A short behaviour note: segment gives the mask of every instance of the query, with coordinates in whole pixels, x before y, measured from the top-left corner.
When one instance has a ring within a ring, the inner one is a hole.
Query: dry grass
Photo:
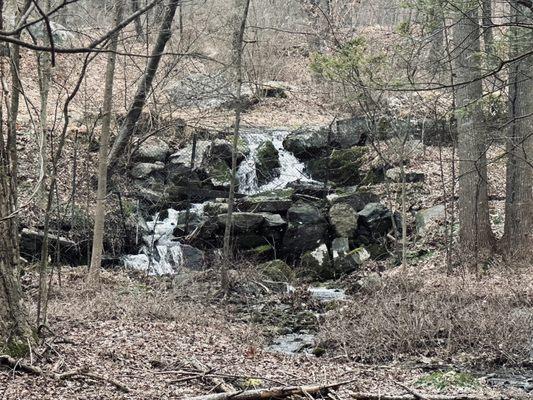
[[[421,276],[417,273],[396,273],[383,278],[382,284],[375,291],[356,294],[354,302],[329,316],[322,329],[321,336],[323,341],[332,341],[353,359],[365,362],[381,362],[402,359],[415,356],[431,357],[488,366],[524,366],[531,363],[533,320],[533,281],[530,270],[498,273],[480,280],[472,276],[452,277],[432,271],[433,276]]]

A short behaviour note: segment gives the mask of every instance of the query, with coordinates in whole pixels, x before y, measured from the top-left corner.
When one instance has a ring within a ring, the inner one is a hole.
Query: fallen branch
[[[237,390],[230,384],[225,382],[224,379],[213,376],[207,376],[213,371],[203,364],[197,360],[193,360],[189,363],[196,369],[197,369],[202,376],[208,378],[215,386],[220,391],[227,393],[235,392]]]
[[[258,389],[225,393],[211,394],[187,398],[182,400],[258,400],[274,398],[282,398],[294,395],[307,395],[327,392],[330,389],[334,389],[352,382],[353,381],[339,382],[331,384],[321,385],[295,386],[279,387],[264,389]]]
[[[351,397],[356,400],[418,400],[422,399],[427,400],[500,400],[502,397],[490,397],[462,394],[464,395],[423,395],[418,393],[416,395],[412,394],[396,395],[386,394],[364,393],[355,393],[351,394]]]
[[[128,393],[132,391],[132,390],[122,383],[111,378],[81,369],[75,370],[60,374],[47,372],[38,367],[24,363],[20,360],[18,360],[8,355],[0,355],[0,365],[6,365],[14,370],[18,370],[35,375],[49,377],[58,380],[76,379],[85,378],[101,381],[111,384],[121,391]]]

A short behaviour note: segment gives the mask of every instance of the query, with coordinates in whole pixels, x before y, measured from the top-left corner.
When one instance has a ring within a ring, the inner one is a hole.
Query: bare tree
[[[112,36],[109,48],[107,63],[104,94],[102,124],[100,140],[98,167],[98,178],[97,201],[95,213],[95,219],[89,276],[90,283],[96,283],[99,277],[103,248],[103,243],[105,220],[107,189],[107,157],[109,149],[109,143],[111,123],[111,116],[113,100],[113,92],[116,58],[116,54],[118,43],[118,32]],[[122,0],[119,0],[116,5],[115,24],[117,25],[122,21],[124,5]]]
[[[234,198],[236,186],[237,159],[239,135],[241,116],[243,106],[241,97],[241,93],[243,81],[243,56],[244,36],[250,3],[250,0],[235,0],[234,5],[234,15],[232,24],[235,28],[233,42],[233,51],[232,64],[234,69],[235,83],[235,94],[236,98],[235,117],[232,148],[232,160],[231,179],[228,203],[228,208],[223,243],[223,253],[224,257],[221,275],[221,283],[223,291],[227,293],[229,286],[227,270],[229,262],[231,258],[231,234],[233,223],[233,216]]]

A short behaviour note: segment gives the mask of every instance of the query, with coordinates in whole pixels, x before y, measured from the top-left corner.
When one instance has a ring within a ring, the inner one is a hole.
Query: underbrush
[[[382,278],[381,284],[376,286],[373,291],[358,292],[352,303],[328,315],[320,333],[321,341],[332,345],[349,357],[360,362],[377,363],[416,357],[425,357],[457,361],[486,366],[525,366],[533,363],[533,289],[531,271],[511,275],[486,277],[480,280],[474,277],[453,277],[437,274],[427,279],[413,274],[409,276],[399,273]]]

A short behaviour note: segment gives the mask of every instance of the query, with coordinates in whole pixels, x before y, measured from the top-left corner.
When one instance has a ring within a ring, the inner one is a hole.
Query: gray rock
[[[393,227],[392,218],[395,218],[396,227],[399,228],[401,223],[399,216],[400,215],[394,214],[384,205],[380,203],[369,203],[358,214],[360,218],[359,231],[364,230],[365,236],[372,238],[384,237]]]
[[[344,203],[349,204],[354,210],[358,212],[362,210],[367,204],[372,203],[376,203],[380,201],[379,196],[373,193],[364,191],[360,191],[355,187],[342,188],[344,189],[342,191],[328,196],[328,200],[333,204]]]
[[[157,162],[164,162],[167,158],[170,152],[169,145],[164,141],[155,137],[151,137],[139,145],[133,156],[133,160],[140,162],[152,163]]]
[[[291,197],[294,192],[292,189],[282,189],[256,194],[258,195],[248,196],[238,200],[238,206],[240,210],[252,212],[286,213],[293,203]]]
[[[198,271],[204,269],[205,265],[205,254],[203,251],[189,245],[182,244],[181,246],[183,257],[183,266],[189,269]]]
[[[259,230],[265,219],[264,215],[254,213],[242,212],[236,212],[232,214],[233,220],[233,225],[237,233],[238,232],[251,232]],[[217,218],[218,223],[222,226],[226,225],[227,214],[219,214]]]
[[[274,81],[268,81],[258,85],[258,94],[263,97],[283,98],[287,98],[287,91],[290,90],[290,86],[284,82]]]
[[[327,150],[329,127],[311,126],[309,127],[304,127],[297,130],[288,135],[283,142],[284,148],[293,153],[299,160],[309,160],[319,156],[324,156]]]
[[[418,235],[422,236],[426,234],[429,228],[439,222],[444,220],[445,212],[445,207],[443,204],[439,204],[430,208],[417,212],[415,217],[416,223],[416,227]]]
[[[131,176],[136,179],[145,179],[153,175],[154,173],[163,171],[165,167],[162,162],[150,163],[142,162],[134,165],[130,172]]]
[[[191,144],[173,153],[170,157],[169,163],[175,165],[180,165],[189,168],[191,163],[191,158],[193,146]],[[196,170],[204,166],[204,160],[206,160],[210,147],[211,141],[200,140],[196,142],[194,169]]]
[[[228,206],[227,202],[223,201],[209,201],[205,203],[204,204],[204,213],[209,216],[216,216],[220,214],[225,214],[228,210]]]
[[[286,226],[287,226],[287,222],[278,214],[263,213],[259,213],[265,218],[264,226],[268,228],[282,228]]]
[[[301,258],[301,264],[306,276],[310,275],[318,279],[329,279],[335,277],[335,273],[329,254],[327,246],[324,243],[311,251],[306,252]]]
[[[327,231],[327,224],[326,220],[318,208],[302,201],[298,201],[289,209],[287,214],[289,223],[288,228],[284,236],[283,241],[284,248],[291,254],[296,254],[301,253],[307,250],[311,250],[324,241]]]
[[[358,225],[358,214],[349,204],[345,203],[337,203],[332,206],[329,211],[329,216],[330,222],[333,226],[337,235],[340,237],[345,237],[350,238],[354,236],[356,232]]]
[[[337,120],[334,131],[332,132],[330,144],[334,147],[339,148],[348,148],[350,147],[364,144],[368,135],[371,130],[371,126],[366,118],[362,117],[353,117],[348,119]]]
[[[350,250],[348,238],[335,238],[332,243],[332,255],[334,267],[337,274],[351,273],[356,270],[370,258],[370,254],[364,247],[360,247],[354,250]]]

